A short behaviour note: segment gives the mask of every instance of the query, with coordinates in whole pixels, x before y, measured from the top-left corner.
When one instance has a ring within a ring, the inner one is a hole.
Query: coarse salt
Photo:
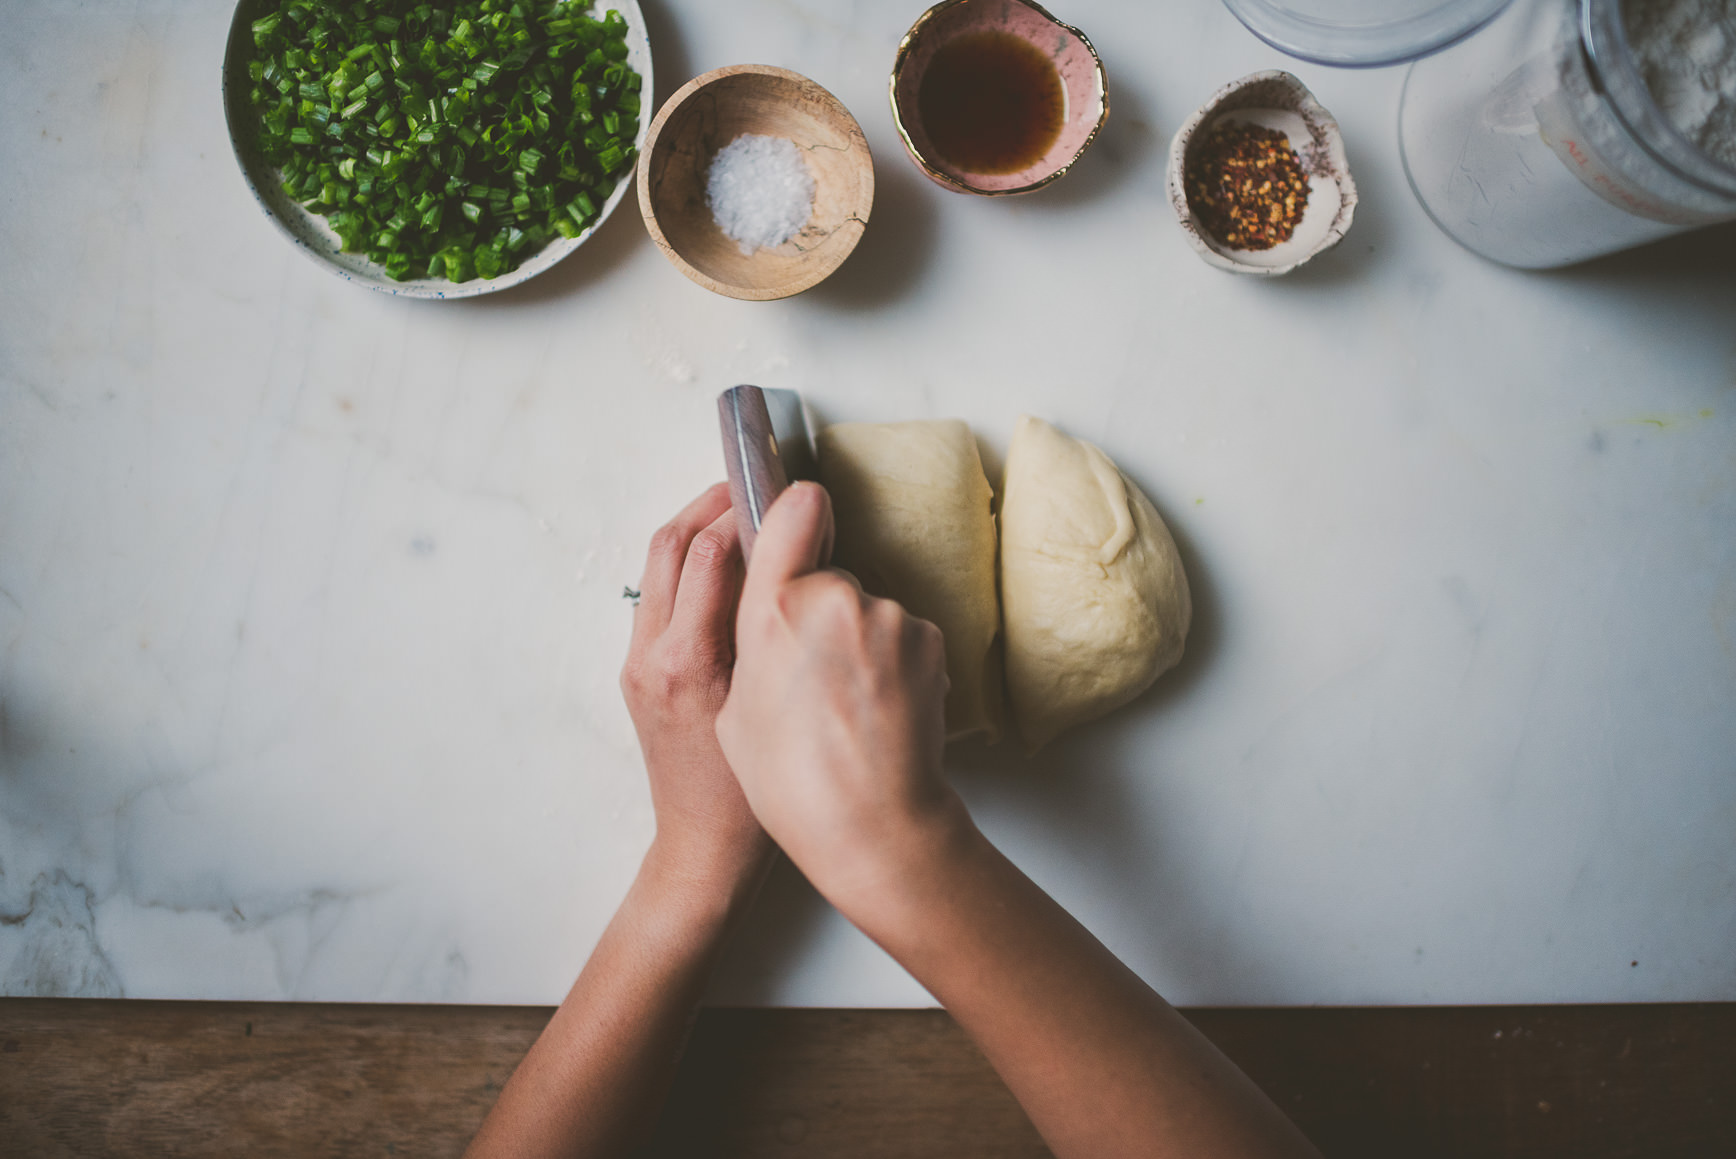
[[[707,203],[720,229],[748,256],[760,248],[773,248],[785,242],[802,228],[811,216],[816,185],[798,147],[788,139],[767,135],[745,134],[734,139],[717,153],[710,165],[707,181]]]

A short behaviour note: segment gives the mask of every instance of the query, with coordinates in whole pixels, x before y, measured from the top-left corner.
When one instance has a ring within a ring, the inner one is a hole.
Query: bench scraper
[[[732,505],[735,511],[744,561],[749,557],[765,512],[791,481],[816,479],[817,458],[809,415],[798,392],[784,389],[764,389],[751,385],[737,385],[719,394],[718,405],[725,462]]]

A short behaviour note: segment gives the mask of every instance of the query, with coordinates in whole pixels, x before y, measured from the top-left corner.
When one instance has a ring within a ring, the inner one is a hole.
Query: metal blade
[[[768,388],[763,390],[767,410],[788,480],[817,480],[817,460],[810,416],[799,392],[793,390]]]

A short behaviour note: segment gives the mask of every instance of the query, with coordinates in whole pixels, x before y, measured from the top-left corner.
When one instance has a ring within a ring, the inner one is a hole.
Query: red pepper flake
[[[1222,244],[1245,250],[1265,250],[1290,239],[1305,212],[1310,186],[1301,161],[1284,132],[1240,121],[1221,121],[1190,149],[1183,182],[1190,208],[1207,231]]]

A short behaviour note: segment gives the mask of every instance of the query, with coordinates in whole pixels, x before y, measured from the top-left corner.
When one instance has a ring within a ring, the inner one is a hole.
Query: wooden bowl
[[[875,184],[870,152],[860,126],[842,103],[820,85],[790,70],[760,65],[731,65],[697,76],[672,95],[653,120],[637,176],[640,209],[650,235],[672,264],[694,282],[714,292],[744,300],[777,300],[813,287],[837,269],[854,249],[868,223]],[[783,137],[797,144],[816,183],[813,212],[806,224],[783,245],[746,254],[718,227],[706,200],[707,171],[717,151],[744,133]]]

